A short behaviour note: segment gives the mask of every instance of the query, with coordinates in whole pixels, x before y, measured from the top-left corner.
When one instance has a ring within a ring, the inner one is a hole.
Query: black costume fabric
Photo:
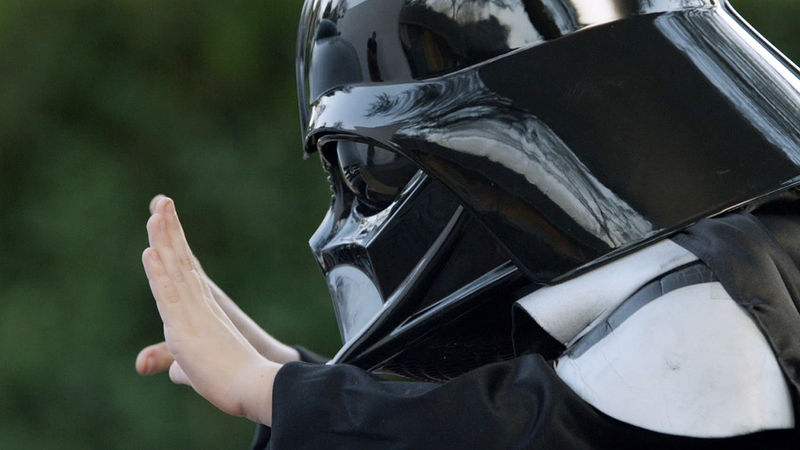
[[[791,431],[774,431],[727,439],[691,439],[655,433],[625,424],[602,414],[579,398],[557,376],[549,364],[538,355],[531,354],[506,362],[486,366],[444,384],[399,382],[387,382],[352,366],[329,366],[290,362],[281,370],[275,383],[273,427],[270,441],[260,448],[275,449],[432,449],[436,448],[503,449],[525,448],[562,449],[678,448],[682,449],[795,448],[798,435]]]
[[[485,449],[535,448],[544,449],[619,449],[623,448],[736,449],[754,448],[793,449],[800,445],[799,430],[778,430],[722,439],[700,439],[667,435],[638,428],[606,416],[581,399],[556,374],[551,364],[538,353],[529,353],[510,361],[488,365],[445,383],[389,382],[350,365],[329,366],[300,362],[287,364],[278,372],[273,394],[273,430],[261,426],[253,446],[258,449],[401,449],[456,448]],[[792,391],[796,414],[800,395],[800,269],[800,204],[793,195],[752,212],[740,212],[702,221],[672,239],[694,253],[713,270],[727,291],[754,319],[772,347]],[[307,361],[313,358],[300,352]]]

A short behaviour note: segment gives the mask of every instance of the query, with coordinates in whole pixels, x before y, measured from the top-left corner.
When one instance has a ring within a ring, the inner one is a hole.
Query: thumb
[[[140,351],[136,359],[135,365],[137,372],[141,375],[150,375],[162,372],[168,370],[174,359],[165,342],[161,342],[147,347]]]

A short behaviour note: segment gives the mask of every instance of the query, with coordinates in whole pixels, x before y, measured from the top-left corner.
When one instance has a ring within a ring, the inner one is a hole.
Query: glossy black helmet
[[[569,277],[680,230],[699,219],[724,212],[796,184],[800,173],[800,82],[797,68],[744,22],[724,1],[704,0],[306,0],[299,30],[298,89],[306,155],[318,151],[331,178],[334,195],[329,213],[310,243],[329,283],[345,345],[334,360],[425,378],[445,378],[493,360],[511,357],[510,305],[525,292]]]

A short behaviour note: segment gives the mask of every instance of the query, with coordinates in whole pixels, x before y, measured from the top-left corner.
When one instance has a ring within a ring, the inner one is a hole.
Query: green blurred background
[[[317,161],[302,161],[294,89],[294,35],[301,2],[249,0],[0,0],[0,371],[0,448],[245,448],[254,428],[247,420],[221,414],[187,388],[172,385],[166,376],[137,377],[132,364],[140,347],[161,340],[161,325],[141,268],[140,255],[146,244],[147,203],[155,193],[174,196],[191,242],[208,273],[261,324],[280,339],[333,355],[340,342],[323,280],[307,248],[307,240],[327,208],[329,193]],[[796,0],[737,0],[739,10],[793,60],[800,60],[800,3]]]

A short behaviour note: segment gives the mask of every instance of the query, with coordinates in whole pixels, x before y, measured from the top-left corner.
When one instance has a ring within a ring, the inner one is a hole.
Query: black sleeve
[[[262,424],[258,424],[250,447],[254,450],[259,449],[265,449],[269,443],[271,435],[271,428]],[[301,346],[293,346],[294,349],[298,351],[299,355],[300,361],[308,363],[321,364],[326,363],[329,359],[324,357]]]
[[[285,365],[278,373],[273,393],[273,429],[267,449],[420,449],[443,448],[496,449],[525,448],[557,449],[682,448],[754,448],[769,443],[773,449],[798,438],[795,432],[769,432],[728,439],[692,439],[654,433],[612,419],[586,404],[561,381],[547,362],[538,355],[527,355],[512,361],[488,365],[443,384],[385,381],[360,369],[348,365],[322,366],[298,362]]]

